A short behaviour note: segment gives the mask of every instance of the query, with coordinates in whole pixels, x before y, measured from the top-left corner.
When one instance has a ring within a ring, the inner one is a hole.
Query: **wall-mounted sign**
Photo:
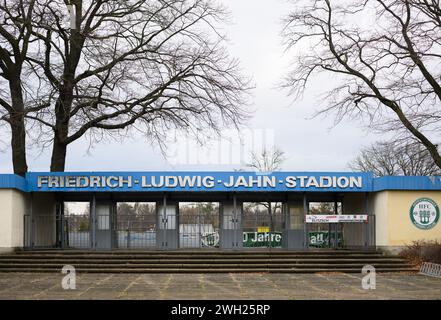
[[[129,173],[121,172],[103,172],[89,173],[61,172],[59,173],[28,173],[26,177],[28,191],[73,191],[77,192],[86,191],[216,191],[316,191],[326,192],[347,191],[363,192],[372,190],[372,173],[332,173],[276,172],[269,174],[262,174],[254,172],[133,172]]]
[[[218,232],[216,231],[214,232],[204,232],[201,234],[201,238],[202,246],[207,247],[219,247],[219,243],[220,237]]]
[[[282,232],[243,232],[243,247],[282,247]]]
[[[439,207],[432,199],[426,198],[418,198],[412,205],[410,209],[410,217],[412,222],[417,228],[424,229],[430,229],[434,227],[437,223],[439,219],[440,215]]]
[[[306,215],[305,219],[306,223],[339,223],[360,222],[367,222],[368,220],[368,216],[366,215],[349,215],[345,214],[339,215],[331,215],[322,214],[318,215]]]
[[[329,237],[329,232],[327,231],[313,231],[308,233],[309,243],[309,247],[322,248],[329,248],[331,245]],[[343,236],[342,237],[342,232],[338,232],[337,239],[338,237],[338,247],[341,247]],[[335,237],[335,233],[331,231],[331,242],[334,242]]]

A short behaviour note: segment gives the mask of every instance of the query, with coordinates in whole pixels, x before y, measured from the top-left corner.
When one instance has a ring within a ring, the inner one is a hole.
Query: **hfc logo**
[[[421,229],[430,229],[434,227],[437,223],[440,215],[438,206],[432,199],[426,198],[420,198],[415,201],[412,205],[410,209],[410,216],[412,221],[415,226]]]

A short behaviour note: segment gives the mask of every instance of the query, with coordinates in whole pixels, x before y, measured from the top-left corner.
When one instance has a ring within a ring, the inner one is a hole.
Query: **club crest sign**
[[[439,207],[432,199],[426,198],[418,198],[412,205],[410,209],[410,217],[412,222],[417,228],[424,229],[430,229],[434,227],[437,223],[439,219],[440,215]]]

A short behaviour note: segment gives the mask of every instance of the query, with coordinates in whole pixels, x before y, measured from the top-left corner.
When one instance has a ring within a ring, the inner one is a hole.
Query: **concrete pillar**
[[[28,197],[25,193],[14,189],[0,189],[0,202],[1,206],[0,217],[0,252],[8,252],[12,251],[16,248],[22,248],[24,241],[24,217],[27,211]]]
[[[33,224],[32,222],[33,247],[56,247],[56,201],[53,193],[34,193],[32,196],[32,216]]]

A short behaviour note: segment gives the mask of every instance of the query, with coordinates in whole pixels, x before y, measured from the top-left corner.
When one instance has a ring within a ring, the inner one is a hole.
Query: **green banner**
[[[322,248],[326,248],[330,246],[329,239],[329,235],[328,231],[319,231],[315,232],[309,232],[309,246],[312,247]],[[339,247],[342,242],[342,233],[338,231],[338,245]],[[331,240],[334,240],[335,236],[335,232],[331,232]]]
[[[243,247],[282,247],[282,232],[243,232]]]

